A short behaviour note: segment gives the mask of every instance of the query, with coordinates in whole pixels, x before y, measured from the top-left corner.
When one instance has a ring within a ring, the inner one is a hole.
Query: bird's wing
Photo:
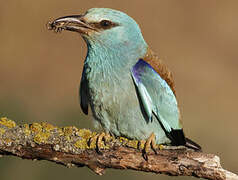
[[[157,73],[161,76],[161,78],[165,80],[170,87],[176,97],[175,86],[173,75],[172,73],[159,57],[149,48],[148,48],[147,52],[143,59],[145,61],[152,66]]]
[[[87,81],[83,75],[82,76],[79,90],[80,100],[80,104],[81,108],[85,115],[86,114],[87,116],[88,112],[88,98],[87,94],[88,90],[86,89],[88,89],[87,85]]]
[[[167,136],[171,139],[172,143],[176,145],[185,144],[185,138],[182,129],[182,127],[179,121],[180,116],[176,98],[171,88],[165,80],[155,70],[151,65],[142,59],[141,59],[132,67],[131,72],[132,76],[137,89],[138,97],[141,103],[143,110],[148,118],[148,120],[152,120],[152,113],[154,115],[161,125]]]

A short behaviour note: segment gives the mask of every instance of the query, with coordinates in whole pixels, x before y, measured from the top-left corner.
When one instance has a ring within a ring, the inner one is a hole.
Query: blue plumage
[[[87,43],[88,51],[84,64],[80,88],[80,95],[81,107],[84,113],[88,115],[88,106],[91,107],[94,118],[102,127],[105,131],[118,136],[124,136],[128,138],[141,140],[146,139],[153,133],[155,134],[157,143],[169,143],[175,145],[185,145],[185,139],[180,121],[179,109],[172,85],[172,80],[170,74],[165,67],[149,50],[148,46],[144,39],[137,23],[130,17],[122,12],[105,8],[94,8],[89,10],[85,14],[78,16],[68,16],[56,19],[51,26],[56,28],[56,31],[63,29],[80,33],[83,38]],[[156,70],[153,64],[158,64],[160,67]],[[162,72],[157,72],[159,68]],[[199,145],[194,146],[199,149]]]
[[[132,67],[132,75],[135,81],[136,86],[137,86],[140,98],[146,113],[149,118],[152,118],[152,111],[156,117],[161,123],[163,127],[167,132],[171,132],[172,128],[175,129],[180,129],[182,128],[179,122],[179,112],[176,99],[172,91],[168,85],[165,80],[163,80],[157,72],[146,62],[141,59]]]

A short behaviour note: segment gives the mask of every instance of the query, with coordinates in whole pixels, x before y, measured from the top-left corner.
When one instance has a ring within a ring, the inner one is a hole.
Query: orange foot
[[[89,139],[89,144],[88,142],[89,147],[93,147],[93,145],[91,144],[95,143],[96,149],[96,151],[100,154],[101,154],[103,153],[99,150],[108,148],[105,143],[111,136],[110,135],[103,132],[101,133],[100,133],[94,136]]]
[[[142,155],[145,160],[148,161],[148,153],[150,150],[151,148],[155,153],[156,155],[157,153],[156,148],[157,150],[158,146],[156,143],[155,139],[155,135],[153,132],[148,139],[146,141],[144,145],[144,148],[142,150]],[[163,145],[159,145],[159,149],[163,149]]]

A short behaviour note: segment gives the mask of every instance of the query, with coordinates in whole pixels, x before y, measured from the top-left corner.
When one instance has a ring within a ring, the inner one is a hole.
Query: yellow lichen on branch
[[[162,151],[159,147],[156,151],[156,155],[153,150],[147,154],[148,160],[143,159],[141,148],[142,150],[144,146],[143,140],[140,144],[137,140],[132,140],[122,137],[115,138],[110,136],[107,137],[100,147],[100,153],[96,149],[96,143],[98,134],[87,129],[79,129],[74,126],[64,127],[61,128],[45,122],[20,125],[19,126],[13,121],[5,117],[0,118],[0,155],[13,155],[21,158],[47,160],[70,167],[74,165],[79,167],[83,166],[87,166],[96,173],[101,175],[106,168],[127,169],[166,174],[176,176],[191,176],[209,179],[217,179],[221,180],[226,179],[234,179],[238,180],[238,176],[221,168],[219,157],[216,156],[216,155],[193,151],[184,147],[179,147],[166,146]]]
[[[0,124],[9,128],[12,128],[16,126],[16,123],[15,122],[11,120],[6,117],[1,117],[0,120]]]
[[[21,129],[21,135],[23,135],[26,137],[32,137],[34,143],[39,144],[45,144],[60,143],[61,140],[66,140],[63,142],[68,142],[73,144],[75,148],[84,150],[85,149],[95,149],[96,147],[96,139],[93,139],[93,140],[90,144],[88,143],[91,138],[96,137],[97,133],[95,132],[91,132],[90,130],[86,129],[79,129],[74,126],[64,127],[60,128],[52,125],[46,122],[42,122],[40,123],[25,124],[21,126],[19,126]],[[0,135],[3,135],[5,133],[6,129],[11,129],[15,127],[16,127],[16,123],[13,121],[5,117],[4,117],[0,119]],[[125,138],[121,137],[120,136],[119,141],[119,142],[126,146],[131,147],[137,148],[138,141],[136,140],[129,140]],[[110,147],[103,144],[102,147],[106,148]],[[110,140],[115,140],[115,138],[111,138]]]

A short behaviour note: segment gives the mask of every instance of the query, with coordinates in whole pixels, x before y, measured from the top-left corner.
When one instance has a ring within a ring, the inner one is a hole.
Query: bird
[[[87,54],[85,60],[79,89],[80,103],[83,113],[87,115],[90,106],[95,123],[100,124],[104,131],[100,137],[102,139],[106,132],[117,137],[125,137],[129,139],[146,140],[145,152],[156,144],[163,144],[175,146],[185,146],[200,151],[202,147],[185,136],[181,121],[181,117],[177,100],[174,78],[172,73],[163,61],[153,52],[144,39],[140,28],[136,21],[125,13],[120,11],[108,8],[93,8],[88,10],[84,14],[60,17],[48,23],[48,28],[56,32],[60,32],[64,30],[75,32],[83,38],[87,45]]]

